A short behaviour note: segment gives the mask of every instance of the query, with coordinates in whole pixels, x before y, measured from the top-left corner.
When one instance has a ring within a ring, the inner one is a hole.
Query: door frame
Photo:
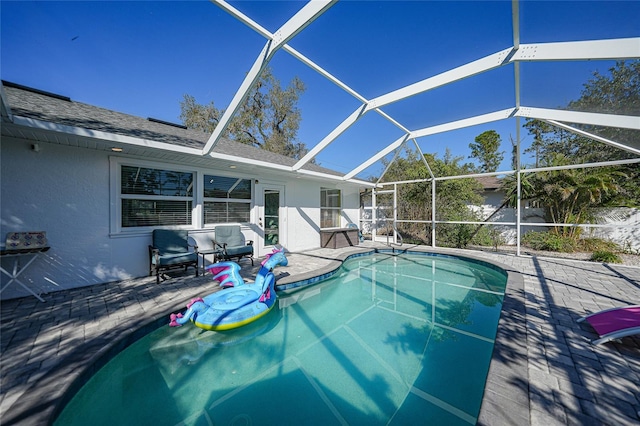
[[[256,197],[255,202],[255,208],[256,218],[255,222],[257,230],[256,233],[256,241],[257,243],[255,248],[257,257],[261,257],[271,252],[274,247],[273,245],[265,245],[264,232],[264,194],[265,190],[272,190],[279,191],[279,219],[278,223],[279,229],[279,240],[278,244],[286,247],[287,239],[287,223],[285,203],[285,185],[280,184],[262,183],[255,183],[255,190]]]

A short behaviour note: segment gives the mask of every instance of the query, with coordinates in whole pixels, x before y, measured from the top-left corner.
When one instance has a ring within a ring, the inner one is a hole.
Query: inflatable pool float
[[[272,271],[277,265],[286,266],[288,262],[284,253],[284,248],[279,248],[266,256],[253,284],[245,284],[238,274],[233,287],[228,287],[202,298],[193,299],[187,306],[187,311],[183,314],[172,314],[170,326],[180,326],[190,320],[198,327],[207,330],[221,331],[236,328],[250,323],[260,318],[268,313],[276,302],[275,277]],[[206,268],[212,271],[216,280],[221,282],[221,285],[228,285],[227,275],[221,280],[220,264],[214,264]],[[231,268],[228,275],[232,276],[235,269]],[[226,264],[234,262],[223,262]]]

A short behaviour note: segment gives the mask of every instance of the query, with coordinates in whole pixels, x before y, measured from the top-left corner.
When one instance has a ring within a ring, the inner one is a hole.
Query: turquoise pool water
[[[265,318],[239,329],[223,332],[204,331],[189,324],[180,328],[160,327],[124,350],[93,376],[68,404],[56,421],[56,425],[149,425],[275,425],[390,424],[475,425],[480,408],[506,283],[506,274],[492,266],[445,256],[375,254],[348,260],[334,277],[319,284],[279,297],[277,305]]]

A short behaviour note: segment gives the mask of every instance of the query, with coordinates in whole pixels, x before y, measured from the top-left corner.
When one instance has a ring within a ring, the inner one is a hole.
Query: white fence
[[[600,238],[614,242],[623,249],[636,252],[640,250],[640,209],[634,208],[621,208],[611,209],[601,209],[598,215],[600,219],[599,223],[592,225],[580,225],[583,229],[582,237],[589,237]],[[490,223],[499,229],[506,244],[511,245],[516,245],[516,208],[503,208],[491,218]],[[535,208],[524,208],[521,214],[521,235],[533,230],[538,231],[546,231],[551,227],[543,225],[543,209]],[[375,229],[385,233],[387,229],[394,229],[390,224],[393,217],[392,207],[386,207],[378,206],[376,217]],[[360,208],[360,229],[364,235],[370,236],[374,228],[373,219],[373,207],[365,206]],[[488,205],[471,207],[484,218],[488,218],[498,209],[494,206]]]

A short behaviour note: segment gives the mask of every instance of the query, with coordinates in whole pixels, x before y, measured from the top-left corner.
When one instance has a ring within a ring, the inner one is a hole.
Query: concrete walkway
[[[597,336],[588,325],[577,324],[575,320],[584,314],[615,306],[640,303],[640,268],[533,257],[518,257],[487,252],[442,249],[437,251],[474,257],[500,263],[515,277],[506,295],[479,424],[496,425],[500,424],[563,425],[640,424],[640,337],[626,338],[620,343],[609,343],[596,347],[588,343]],[[140,325],[151,324],[179,309],[193,297],[215,291],[218,287],[208,276],[196,278],[191,275],[175,277],[158,285],[152,277],[63,291],[46,295],[44,304],[32,297],[0,302],[1,372],[0,424],[48,424],[67,390],[79,387],[88,375],[110,356],[128,345],[137,336],[135,331]],[[288,254],[289,267],[276,269],[280,286],[334,270],[351,253],[385,246],[366,243],[358,248],[336,250],[324,249]],[[243,260],[243,277],[253,279],[258,268]],[[427,248],[405,246],[400,249],[431,251]]]

